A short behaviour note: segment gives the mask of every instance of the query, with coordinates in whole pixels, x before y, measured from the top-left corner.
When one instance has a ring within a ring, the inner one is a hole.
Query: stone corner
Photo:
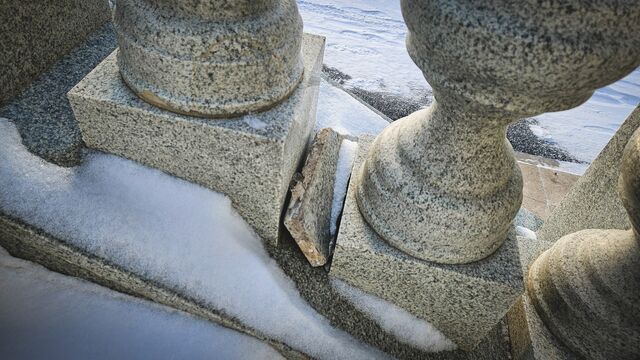
[[[524,286],[517,240],[513,228],[504,244],[494,254],[485,259],[470,264],[456,265],[438,264],[409,256],[390,246],[373,231],[364,220],[357,207],[352,177],[348,192],[330,272],[334,276],[343,280],[365,291],[398,305],[413,314],[431,323],[464,350],[471,350],[500,321],[524,290]],[[362,162],[371,144],[373,137],[360,137],[359,150],[354,166],[354,172]]]

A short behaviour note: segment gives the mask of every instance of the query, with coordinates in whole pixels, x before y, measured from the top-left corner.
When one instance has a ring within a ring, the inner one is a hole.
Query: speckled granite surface
[[[392,247],[376,234],[363,218],[356,205],[353,175],[348,192],[331,268],[331,274],[361,289],[394,303],[419,317],[427,320],[463,349],[472,349],[501,319],[523,291],[523,276],[521,271],[519,251],[514,231],[510,231],[508,238],[496,252],[487,258],[470,264],[458,265],[439,264],[414,258]],[[362,162],[373,140],[372,136],[364,136],[359,139],[359,149],[354,169]]]
[[[159,107],[188,115],[226,117],[265,110],[286,99],[294,90],[302,78],[303,64],[300,54],[302,37],[302,22],[295,0],[262,0],[240,1],[217,0],[197,1],[117,0],[114,19],[119,45],[118,62],[123,79],[143,99]]]
[[[5,0],[0,3],[0,85],[0,105],[19,93],[35,78],[49,67],[59,58],[80,43],[109,19],[110,13],[107,0],[48,0],[30,1],[18,0]]]
[[[511,354],[514,360],[559,360],[563,359],[570,360],[579,359],[572,353],[553,336],[545,326],[532,305],[529,297],[525,292],[509,311],[506,317],[511,345]],[[520,258],[523,273],[527,274],[530,266],[542,253],[552,246],[553,242],[523,237],[517,237],[519,248],[521,249]]]
[[[0,117],[6,117],[13,121],[19,130],[25,145],[30,151],[48,161],[64,166],[71,166],[79,164],[82,142],[79,129],[68,100],[65,94],[110,53],[116,48],[116,40],[112,25],[108,23],[103,26],[82,44],[75,48],[52,66],[49,70],[36,80],[19,96],[13,99],[0,109]]]
[[[324,46],[324,37],[304,34],[302,49],[305,70],[301,83],[288,99],[268,111],[227,119],[209,119],[177,114],[156,107],[141,100],[123,82],[116,64],[116,50],[68,93],[85,144],[89,147],[128,158],[222,193],[229,196],[237,210],[265,241],[276,242],[280,231],[280,221],[290,181],[301,160],[314,124]]]

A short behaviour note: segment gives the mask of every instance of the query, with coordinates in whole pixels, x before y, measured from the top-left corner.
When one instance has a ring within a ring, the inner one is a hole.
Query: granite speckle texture
[[[302,78],[303,65],[300,53],[302,37],[302,22],[295,0],[247,0],[241,1],[213,0],[195,3],[191,0],[162,1],[140,0],[118,0],[115,7],[114,20],[119,44],[118,63],[123,79],[139,97],[156,106],[186,115],[218,117],[229,117],[270,108],[290,95]]]
[[[141,100],[123,83],[116,64],[116,50],[70,91],[68,95],[85,142],[88,147],[126,157],[228,195],[238,211],[263,239],[276,243],[280,229],[280,221],[290,181],[301,160],[314,124],[324,44],[324,37],[305,34],[302,48],[305,70],[301,83],[288,99],[270,110],[231,119],[208,119],[176,114],[156,107]]]
[[[92,33],[109,20],[111,14],[106,0],[43,0],[39,1],[5,0],[0,3],[0,85],[0,105],[17,95],[33,80],[74,47],[82,42]]]
[[[537,234],[540,239],[551,241],[555,241],[567,234],[585,229],[599,228],[606,229],[629,229],[631,225],[625,210],[616,191],[623,149],[636,129],[640,128],[640,107],[637,107],[621,126],[613,137],[563,200],[556,208]]]
[[[436,102],[431,107],[394,122],[375,140],[366,161],[355,173],[357,201],[363,216],[376,232],[393,246],[417,258],[443,263],[466,263],[482,259],[493,253],[505,240],[513,218],[520,207],[522,196],[522,176],[513,156],[511,147],[500,129],[483,123],[480,118],[468,114],[456,113],[453,120],[450,110],[445,110]],[[483,147],[478,147],[478,137],[482,137]]]
[[[622,202],[627,210],[633,230],[603,229],[587,229],[565,235],[531,265],[527,281],[527,293],[537,313],[545,325],[558,340],[575,353],[585,358],[597,360],[618,359],[640,359],[640,130],[637,130],[624,149],[618,188]]]
[[[319,131],[316,135],[309,151],[302,171],[297,178],[295,176],[291,188],[291,197],[284,221],[285,225],[307,259],[312,266],[324,266],[330,256],[332,238],[331,229],[331,213],[335,180],[340,148],[343,138],[340,134],[328,127]]]
[[[458,0],[402,0],[402,12],[408,28],[407,47],[409,54],[431,86],[436,100],[428,110],[422,110],[395,122],[380,133],[358,175],[357,201],[363,216],[375,231],[393,246],[417,258],[444,263],[469,263],[489,256],[504,240],[522,199],[522,180],[511,149],[505,138],[506,128],[511,121],[545,112],[570,109],[586,101],[596,89],[613,82],[634,70],[640,62],[640,21],[640,7],[637,3],[616,1],[561,1],[515,2],[507,0],[494,0],[478,2]]]
[[[514,226],[521,226],[531,230],[535,232],[541,228],[544,223],[542,219],[530,211],[523,207],[521,207],[513,221]]]
[[[356,204],[353,176],[349,187],[330,271],[331,275],[339,278],[363,290],[398,305],[416,316],[427,320],[464,350],[471,350],[496,326],[523,291],[523,277],[519,259],[519,252],[514,231],[510,231],[507,239],[494,254],[480,261],[469,264],[459,265],[440,264],[415,258],[402,252],[385,242],[365,221]],[[364,136],[359,139],[359,149],[354,169],[364,160],[373,140],[372,136]]]
[[[516,360],[577,360],[582,358],[572,352],[561,343],[555,337],[545,326],[531,303],[531,299],[525,294],[522,298],[522,303],[521,303],[523,314],[526,318],[526,324],[530,342],[526,344],[523,352],[512,357]]]
[[[31,83],[28,88],[0,109],[0,117],[10,118],[20,131],[24,145],[33,153],[49,161],[62,166],[73,166],[79,164],[81,155],[80,150],[83,146],[79,128],[68,100],[65,94],[109,54],[116,48],[116,38],[111,24],[107,23],[57,62],[47,71]]]

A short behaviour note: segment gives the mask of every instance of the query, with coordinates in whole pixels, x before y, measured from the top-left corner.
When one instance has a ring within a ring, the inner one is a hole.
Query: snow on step
[[[116,156],[90,152],[80,167],[62,168],[46,162],[28,152],[22,144],[15,126],[5,119],[0,119],[0,210],[25,221],[89,253],[107,259],[126,270],[180,292],[212,307],[219,309],[263,333],[315,357],[326,359],[368,359],[385,357],[381,353],[361,343],[343,331],[333,328],[327,320],[315,311],[301,298],[293,283],[267,254],[258,237],[233,209],[227,197]]]
[[[52,272],[38,265],[12,257],[0,246],[0,344],[0,358],[7,359],[185,359],[281,359],[280,354],[268,345],[254,338],[170,308],[122,294],[82,280]]]
[[[331,280],[332,285],[339,293],[350,301],[358,308],[369,315],[375,321],[386,331],[397,337],[399,341],[429,352],[449,351],[457,348],[456,345],[437,329],[427,321],[418,318],[401,308],[389,302],[354,287],[343,281],[333,277]]]

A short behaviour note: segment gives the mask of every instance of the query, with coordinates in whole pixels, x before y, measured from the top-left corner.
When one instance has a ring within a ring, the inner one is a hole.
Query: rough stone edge
[[[253,337],[271,346],[288,359],[306,359],[310,357],[277,340],[270,339],[256,331],[244,325],[238,320],[222,313],[208,308],[194,299],[186,297],[151,281],[146,280],[122,269],[101,258],[87,254],[76,248],[65,243],[46,233],[7,215],[0,211],[0,244],[13,256],[37,263],[53,271],[67,275],[80,278],[123,293],[148,300],[180,310]]]
[[[318,195],[326,194],[328,190],[333,195],[340,148],[343,139],[340,134],[330,128],[324,128],[316,133],[305,161],[302,171],[295,174],[291,186],[291,197],[284,220],[285,225],[303,253],[311,265],[315,267],[325,265],[330,257],[332,237],[329,233],[329,238],[324,238],[322,230],[329,229],[316,229],[315,233],[306,227],[308,222],[330,226],[331,208],[332,202],[328,202],[329,208],[322,209],[320,213],[307,212],[315,199],[309,199],[308,188],[320,186]],[[332,174],[329,181],[321,182],[326,171]],[[312,219],[321,216],[325,217],[316,221]],[[304,220],[309,217],[313,218],[309,221]]]

